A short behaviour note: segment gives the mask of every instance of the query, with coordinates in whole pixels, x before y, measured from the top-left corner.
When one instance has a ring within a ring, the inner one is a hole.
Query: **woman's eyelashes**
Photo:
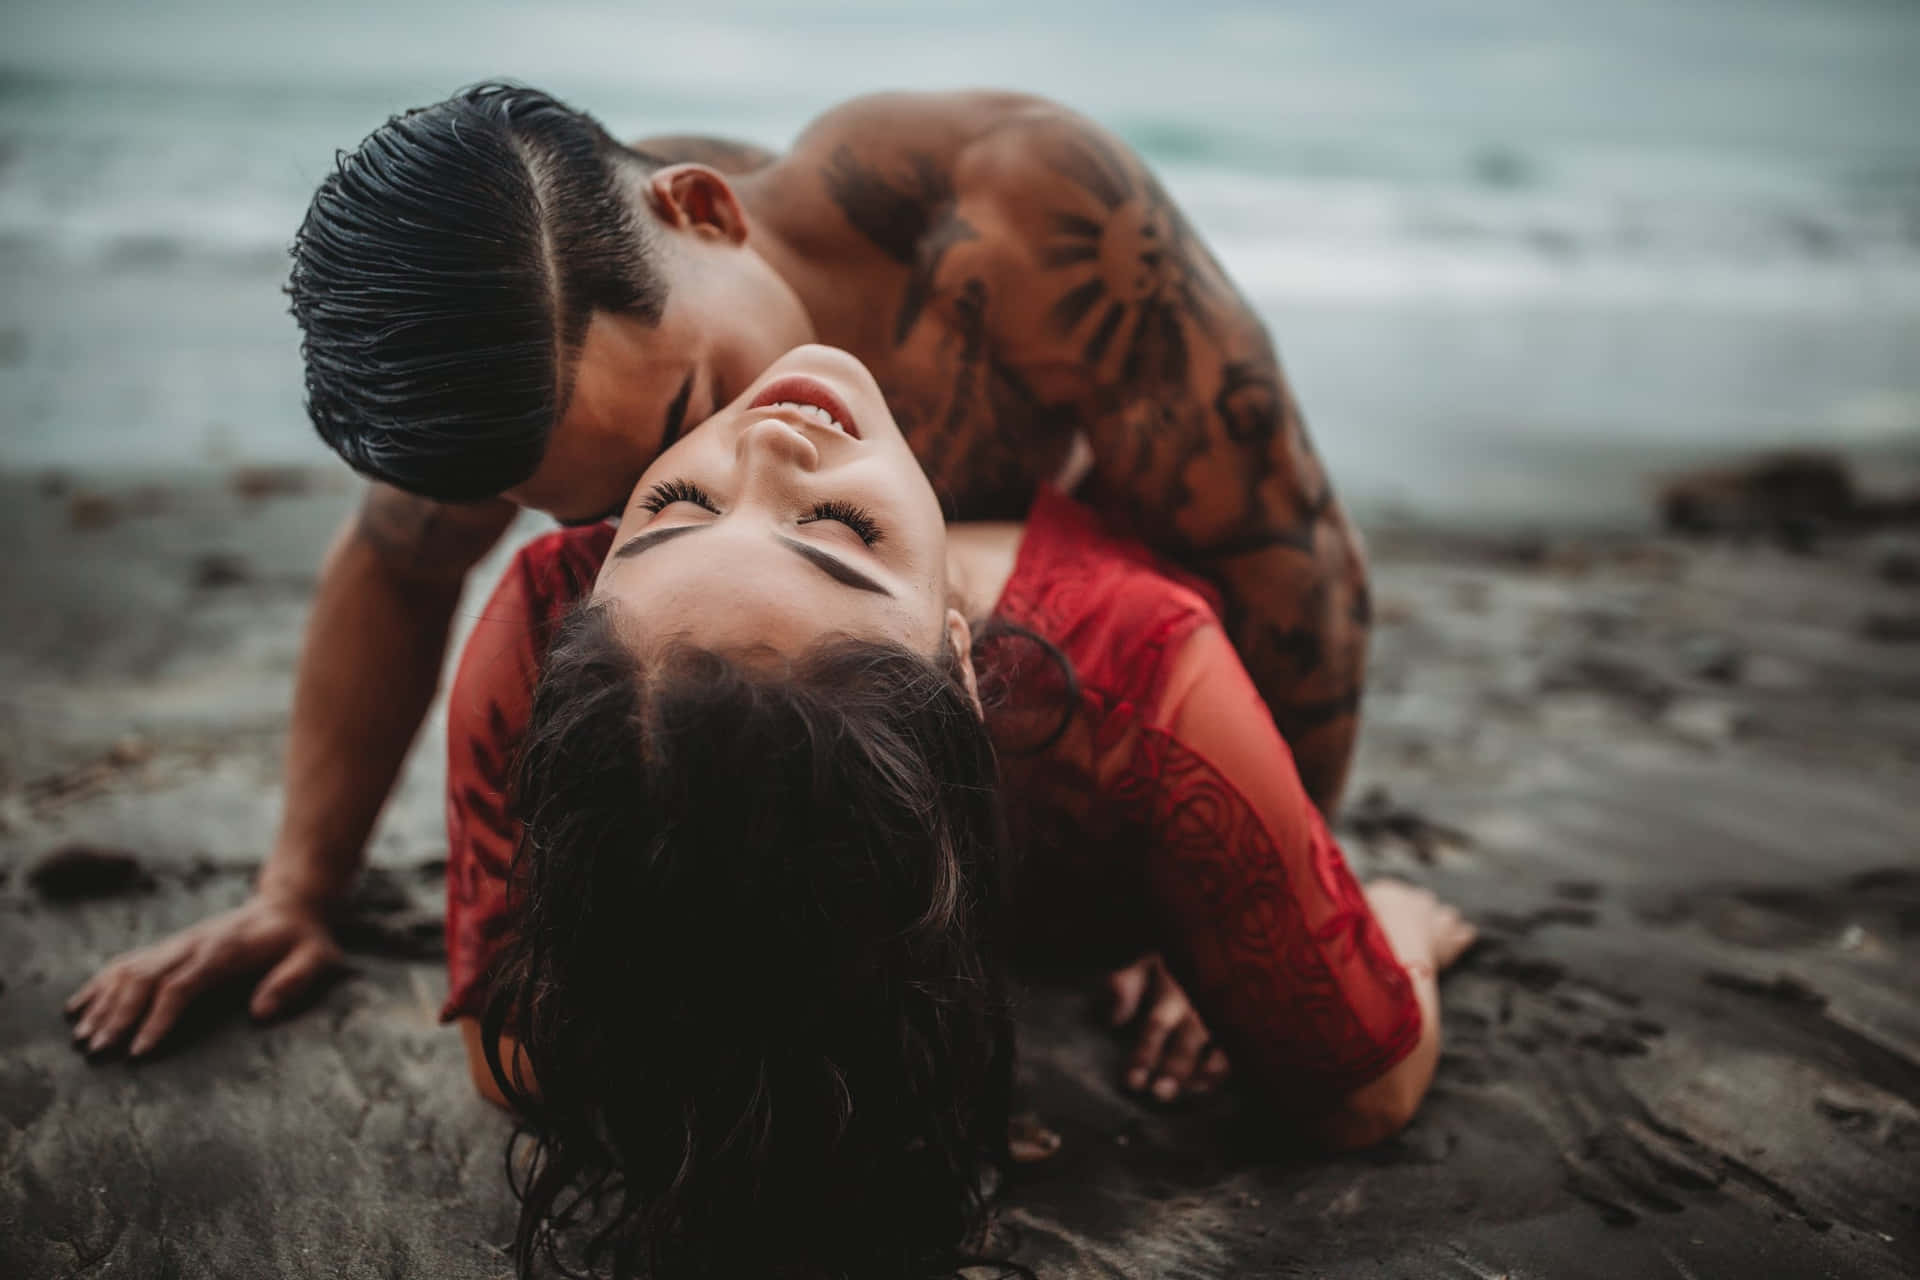
[[[689,502],[718,515],[719,508],[704,490],[688,481],[676,479],[654,484],[641,500],[640,505],[651,514],[657,514],[666,507],[679,502]]]
[[[879,544],[884,538],[884,532],[868,510],[844,500],[835,499],[817,502],[799,522],[832,521],[845,525],[869,547]],[[692,482],[677,479],[655,483],[638,504],[650,514],[657,514],[669,506],[683,502],[695,505],[715,514],[720,514],[720,508],[706,491]]]
[[[874,546],[883,540],[884,534],[868,511],[853,504],[840,500],[831,500],[816,504],[808,519],[813,520],[832,520],[843,524],[855,532],[868,547]]]

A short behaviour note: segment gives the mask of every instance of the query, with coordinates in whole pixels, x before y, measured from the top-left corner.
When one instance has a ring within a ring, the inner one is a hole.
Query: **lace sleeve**
[[[514,745],[528,718],[538,667],[537,636],[542,611],[533,599],[539,577],[523,552],[500,582],[467,640],[448,699],[446,812],[448,843],[446,926],[448,994],[441,1021],[482,1013],[485,972],[508,930],[507,890],[509,869],[518,838],[518,826],[509,818],[507,798]]]
[[[529,719],[533,694],[551,626],[588,590],[611,539],[612,529],[602,526],[551,533],[531,542],[516,555],[469,634],[448,699],[446,808],[448,840],[446,929],[449,993],[441,1014],[442,1021],[483,1012],[486,970],[510,930],[508,876],[520,832],[507,807],[511,771],[518,740]]]
[[[1397,961],[1324,822],[1304,792],[1290,752],[1221,628],[1211,624],[1196,628],[1175,652],[1126,772],[1153,836],[1147,854],[1147,886],[1164,917],[1166,958],[1241,1074],[1289,1106],[1322,1106],[1379,1076],[1412,1050],[1419,1037],[1421,1015],[1410,980]]]

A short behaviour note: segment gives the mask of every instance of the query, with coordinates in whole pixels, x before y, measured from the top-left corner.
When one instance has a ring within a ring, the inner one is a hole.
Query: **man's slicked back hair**
[[[320,436],[356,470],[411,492],[444,501],[469,501],[496,495],[533,475],[570,394],[574,359],[595,310],[629,314],[657,324],[666,300],[665,282],[623,187],[660,162],[617,142],[593,119],[534,89],[490,82],[389,120],[338,162],[319,188],[292,246],[291,309],[302,330],[308,412]]]

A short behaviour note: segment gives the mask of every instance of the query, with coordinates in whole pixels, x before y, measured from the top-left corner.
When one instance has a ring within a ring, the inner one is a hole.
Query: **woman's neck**
[[[947,549],[949,590],[962,614],[970,620],[983,620],[992,614],[1014,569],[1025,527],[1021,522],[954,523],[948,530]]]

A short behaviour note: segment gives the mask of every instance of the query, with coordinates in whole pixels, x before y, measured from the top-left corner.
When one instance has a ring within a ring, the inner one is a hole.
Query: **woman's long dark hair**
[[[1012,1057],[1002,918],[1005,841],[992,745],[950,657],[937,662],[894,645],[840,641],[780,671],[685,647],[637,661],[604,607],[587,606],[566,620],[550,651],[518,762],[515,803],[524,832],[514,871],[517,931],[502,954],[483,1025],[493,1077],[527,1121],[536,1146],[515,1188],[522,1200],[515,1259],[523,1277],[542,1260],[568,1275],[559,1233],[578,1227],[577,1258],[589,1271],[657,1277],[913,1277],[949,1273],[974,1261],[985,1227],[982,1176],[1005,1159]],[[498,1057],[502,1032],[519,1041],[533,1088],[521,1089]]]

